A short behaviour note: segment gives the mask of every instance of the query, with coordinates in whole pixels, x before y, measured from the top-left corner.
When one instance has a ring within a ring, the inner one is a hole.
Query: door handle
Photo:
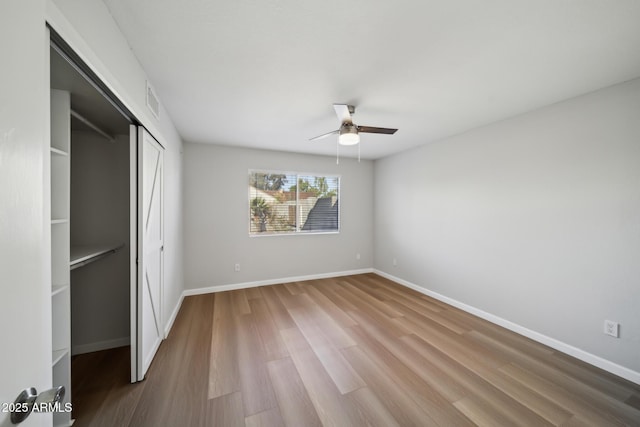
[[[18,424],[22,422],[29,416],[32,411],[33,407],[37,397],[37,390],[32,387],[23,390],[16,398],[13,405],[10,409],[10,420],[12,424]]]
[[[54,405],[63,400],[65,394],[65,390],[64,386],[60,386],[45,391],[37,395],[37,390],[33,387],[31,387],[22,391],[15,400],[10,412],[10,420],[12,424],[19,424],[26,420],[33,410],[34,405],[38,405],[39,408],[52,408]]]

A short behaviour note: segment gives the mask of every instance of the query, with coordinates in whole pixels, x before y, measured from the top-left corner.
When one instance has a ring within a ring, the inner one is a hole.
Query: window
[[[249,171],[249,210],[250,224],[249,231],[250,235],[317,233],[339,232],[339,198],[340,176],[277,172]]]

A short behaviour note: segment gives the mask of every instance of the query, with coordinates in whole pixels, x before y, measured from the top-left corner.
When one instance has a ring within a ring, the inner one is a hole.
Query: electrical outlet
[[[604,333],[613,337],[618,338],[619,336],[619,323],[614,321],[609,320],[605,320],[604,325]]]
[[[236,263],[234,267],[235,272],[239,272],[240,270],[240,264],[238,263]]]
[[[397,260],[398,259],[394,258],[393,259],[392,263],[393,261],[393,266],[397,266]]]
[[[356,259],[359,260],[361,259],[361,257],[360,253],[357,253],[356,255]]]

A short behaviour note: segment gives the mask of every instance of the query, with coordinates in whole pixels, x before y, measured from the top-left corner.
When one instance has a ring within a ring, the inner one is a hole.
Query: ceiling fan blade
[[[376,127],[364,126],[357,126],[358,131],[362,133],[367,133],[388,134],[393,134],[399,129],[387,128]]]
[[[339,134],[340,130],[337,130],[330,132],[317,136],[313,138],[309,139],[309,141],[313,141],[317,140],[330,136],[330,135]]]
[[[354,107],[346,104],[333,104],[336,113],[341,123],[353,123],[351,114],[354,110]]]

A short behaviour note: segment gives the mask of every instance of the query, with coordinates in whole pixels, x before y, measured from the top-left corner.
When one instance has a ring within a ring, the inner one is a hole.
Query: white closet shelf
[[[59,224],[68,223],[68,219],[52,219],[51,222],[52,226],[54,224]]]
[[[69,288],[69,285],[56,285],[52,286],[52,297],[60,293]]]
[[[62,349],[60,350],[54,350],[52,354],[52,366],[54,366],[70,351],[67,349]]]
[[[50,150],[52,154],[55,154],[63,156],[68,156],[68,153],[64,151],[54,147],[50,147]]]
[[[114,245],[97,245],[75,246],[71,246],[70,251],[70,271],[88,264],[116,252],[125,246],[122,244],[116,244]]]
[[[72,118],[76,119],[88,127],[92,130],[106,139],[111,142],[115,141],[115,138],[111,135],[77,112],[71,109],[70,114]]]

